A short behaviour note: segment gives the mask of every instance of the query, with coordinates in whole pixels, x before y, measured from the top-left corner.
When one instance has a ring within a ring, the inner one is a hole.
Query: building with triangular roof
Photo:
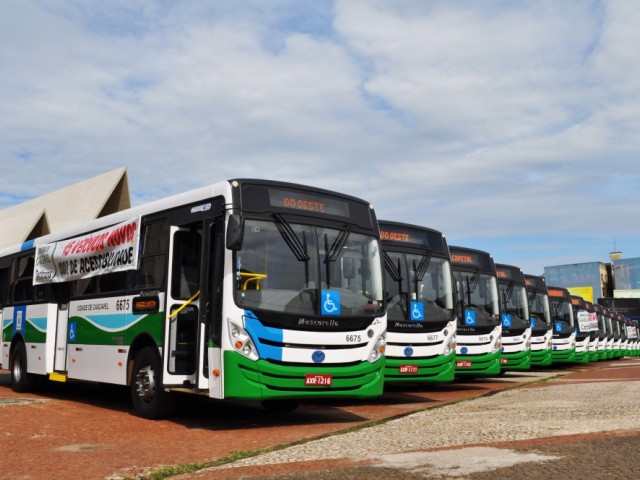
[[[126,166],[107,173],[91,178],[0,211],[0,250],[48,234],[129,208],[131,207]]]

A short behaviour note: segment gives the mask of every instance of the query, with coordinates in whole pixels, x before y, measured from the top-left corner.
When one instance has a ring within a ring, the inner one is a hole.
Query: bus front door
[[[203,338],[199,322],[200,312],[200,268],[202,244],[202,224],[189,227],[180,227],[172,226],[170,230],[170,250],[164,342],[163,383],[169,387],[195,389],[199,387],[199,370],[201,345]]]

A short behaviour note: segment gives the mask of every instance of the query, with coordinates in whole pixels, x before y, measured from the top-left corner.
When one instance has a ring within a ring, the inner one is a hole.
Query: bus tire
[[[33,375],[27,373],[27,356],[25,344],[21,341],[15,345],[15,348],[11,355],[10,365],[11,381],[11,387],[14,392],[23,393],[32,391],[34,387]]]
[[[175,400],[171,394],[162,388],[162,370],[160,357],[153,347],[145,347],[136,354],[133,368],[130,389],[132,401],[135,413],[142,418],[151,419],[158,419],[165,418],[171,415],[175,404]]]

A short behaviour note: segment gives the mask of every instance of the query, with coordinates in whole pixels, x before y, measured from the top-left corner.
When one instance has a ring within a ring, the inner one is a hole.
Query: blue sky
[[[0,20],[0,209],[126,165],[134,205],[232,177],[270,178],[315,185],[369,199],[381,218],[419,224],[444,231],[451,243],[490,251],[497,262],[518,265],[527,273],[542,274],[545,266],[607,260],[615,245],[625,258],[640,257],[640,63],[636,55],[640,44],[640,2],[622,1],[496,1],[357,0],[255,1],[6,0]]]

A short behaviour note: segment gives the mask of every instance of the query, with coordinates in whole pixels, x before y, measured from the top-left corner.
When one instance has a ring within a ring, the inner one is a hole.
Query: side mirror
[[[238,251],[242,246],[244,228],[243,221],[240,215],[236,214],[232,214],[229,218],[227,228],[226,243],[226,247],[231,250]]]

